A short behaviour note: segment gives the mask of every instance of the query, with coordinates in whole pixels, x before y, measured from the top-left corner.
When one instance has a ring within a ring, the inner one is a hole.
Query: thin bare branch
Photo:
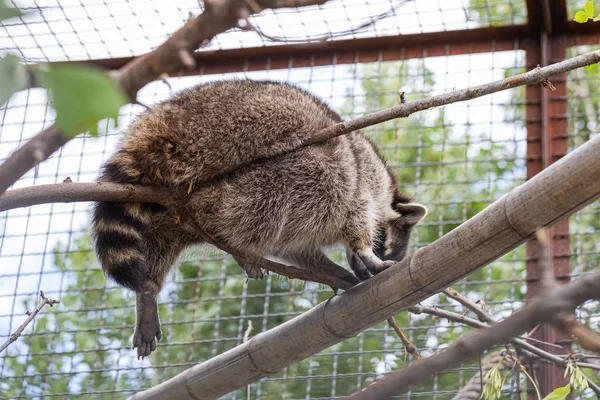
[[[416,348],[412,343],[406,336],[397,323],[394,317],[392,317],[387,320],[389,326],[393,328],[396,333],[400,338],[404,346],[406,351],[412,355],[416,360],[421,360],[422,358],[418,352]]]
[[[247,165],[262,161],[340,136],[376,124],[398,118],[406,117],[416,112],[441,106],[473,99],[497,92],[528,84],[539,84],[554,75],[600,62],[600,49],[577,57],[511,77],[471,88],[451,92],[411,102],[402,103],[390,108],[351,120],[335,124],[318,132],[314,135],[298,144],[290,144],[290,148],[274,149],[273,152],[222,171],[215,178],[222,176]],[[237,25],[237,19],[232,17],[233,10],[251,10],[244,0],[232,0],[221,2],[225,4],[236,3],[237,7],[229,6],[209,7],[198,17],[190,21],[156,50],[133,60],[120,70],[113,74],[134,102],[138,89],[166,72],[181,67],[181,59],[179,51],[183,48],[191,52],[202,43],[196,39],[203,37],[207,40],[220,32]],[[44,131],[10,156],[0,167],[0,194],[30,169],[45,159],[67,141],[57,129],[53,127]],[[313,1],[264,1],[262,5],[271,8],[278,8],[270,5],[283,3],[292,4],[323,4],[325,0]],[[212,30],[204,26],[197,26],[205,21]],[[193,37],[193,41],[189,40],[188,36]],[[196,46],[190,48],[190,43]]]
[[[544,229],[541,229],[536,232],[536,236],[538,245],[538,263],[541,273],[541,290],[544,291],[551,290],[556,287],[556,281],[555,283],[551,252],[549,244],[548,230]]]
[[[408,309],[409,312],[416,314],[426,314],[449,320],[450,321],[463,324],[478,329],[488,328],[492,326],[472,318],[467,317],[461,314],[428,306],[416,305]],[[514,336],[509,342],[526,353],[524,354],[529,358],[537,357],[543,359],[560,366],[565,366],[567,361],[567,356],[561,356],[550,353],[535,346],[526,341],[532,339],[528,337],[522,337]],[[600,363],[599,365],[577,361],[577,365],[583,368],[588,368],[596,370],[600,370]]]
[[[248,320],[248,325],[246,331],[244,332],[243,339],[243,343],[247,342],[251,333],[253,329],[252,322],[252,320]],[[251,396],[250,388],[250,384],[249,383],[246,387],[246,392],[245,394],[246,400],[250,400]]]
[[[42,309],[45,305],[49,305],[51,307],[56,304],[60,303],[60,301],[51,299],[45,297],[43,291],[40,291],[40,296],[42,301],[38,304],[34,311],[30,312],[27,312],[28,317],[6,341],[0,347],[0,353],[5,350],[8,346],[17,340],[21,335],[24,330],[27,326],[35,317]]]
[[[455,300],[469,310],[476,314],[479,320],[483,322],[491,323],[495,323],[495,320],[480,306],[474,302],[473,302],[452,288],[448,288],[442,292],[447,296]]]
[[[501,343],[506,342],[512,337],[530,329],[540,323],[555,323],[557,315],[573,312],[577,306],[588,300],[600,298],[600,271],[585,276],[575,282],[539,296],[521,310],[491,327],[461,339],[445,351],[423,360],[414,363],[400,371],[389,375],[368,387],[364,390],[348,397],[353,400],[387,399],[395,395],[405,392],[411,386],[422,382],[431,376],[454,366],[466,360],[476,358],[485,351]]]

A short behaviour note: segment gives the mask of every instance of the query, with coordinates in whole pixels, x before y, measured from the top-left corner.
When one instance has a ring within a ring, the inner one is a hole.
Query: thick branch
[[[576,308],[587,300],[600,298],[600,271],[586,276],[567,286],[558,288],[535,299],[526,307],[504,320],[491,327],[469,336],[461,339],[448,349],[436,355],[414,363],[400,371],[389,375],[364,390],[349,397],[353,400],[387,399],[393,396],[406,391],[409,387],[420,383],[432,376],[456,365],[463,361],[477,357],[485,351],[499,344],[506,342],[512,337],[530,329],[541,323],[555,323],[560,315],[572,313]]]
[[[158,79],[162,74],[171,72],[186,66],[193,67],[194,62],[191,54],[204,43],[210,40],[217,34],[236,27],[240,18],[245,18],[254,12],[244,0],[213,0],[205,2],[206,10],[196,18],[191,19],[160,46],[156,50],[134,59],[118,71],[111,74],[119,83],[132,102],[136,102],[137,92],[148,83]],[[9,187],[28,171],[47,158],[69,140],[56,126],[51,126],[33,138],[27,143],[12,154],[0,167],[0,194],[4,193]],[[256,0],[262,9],[318,5],[325,3],[328,0]],[[188,62],[192,57],[192,65]]]

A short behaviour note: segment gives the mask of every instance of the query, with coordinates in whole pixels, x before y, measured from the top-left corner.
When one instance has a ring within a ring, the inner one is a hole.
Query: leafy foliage
[[[501,393],[506,377],[503,380],[500,370],[502,364],[504,360],[504,357],[490,369],[484,377],[485,384],[482,391],[481,399],[486,400],[495,400],[501,398]]]
[[[0,86],[0,106],[6,102],[10,97],[14,93],[25,88],[27,84],[27,74],[25,69],[18,57],[12,55],[8,55],[5,57],[0,59],[0,82],[3,82]]]
[[[72,135],[88,130],[93,136],[98,134],[97,122],[107,117],[118,121],[119,108],[127,103],[126,96],[116,82],[106,76],[103,71],[94,68],[70,65],[54,65],[49,64],[39,66],[37,72],[41,85],[51,91],[52,104],[57,113],[56,124],[66,133]]]
[[[566,386],[557,388],[552,392],[545,397],[544,400],[565,400],[570,393],[571,391],[571,386],[572,385],[568,384]]]
[[[4,0],[0,0],[0,20],[2,20],[20,16],[22,14],[21,13],[18,9],[10,7],[7,6]]]
[[[595,17],[594,14],[594,1],[588,1],[584,4],[584,8],[576,13],[574,20],[579,23],[585,23],[590,19],[595,22],[600,20],[600,14]]]

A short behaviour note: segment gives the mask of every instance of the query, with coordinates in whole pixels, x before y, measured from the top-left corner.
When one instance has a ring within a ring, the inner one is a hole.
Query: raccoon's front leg
[[[293,252],[289,251],[279,253],[276,255],[300,268],[307,269],[317,269],[329,275],[337,278],[346,283],[346,287],[342,287],[342,289],[347,289],[359,283],[361,281],[344,268],[332,261],[319,249],[315,250]],[[338,288],[332,288],[336,293]]]
[[[372,277],[373,275],[366,267],[355,252],[347,248],[346,255],[347,259],[351,268],[356,276],[359,280],[364,281]]]
[[[157,341],[160,341],[162,336],[160,328],[160,323],[158,315],[157,294],[155,291],[148,291],[146,292],[136,292],[136,310],[137,314],[135,330],[132,343],[134,348],[137,348],[138,359],[149,356],[157,347]]]
[[[379,258],[373,251],[371,247],[366,248],[358,248],[360,249],[353,248],[352,251],[357,255],[360,260],[364,265],[371,273],[375,275],[397,263],[396,261],[390,260],[384,261]]]

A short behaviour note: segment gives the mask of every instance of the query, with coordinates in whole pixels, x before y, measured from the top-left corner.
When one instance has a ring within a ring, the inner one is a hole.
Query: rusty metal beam
[[[531,178],[568,153],[567,100],[566,74],[555,76],[552,80],[556,90],[551,92],[540,86],[531,86],[526,88],[527,152],[527,179]],[[545,65],[565,59],[568,43],[567,36],[551,36],[543,32],[538,41],[527,42],[526,55],[528,65]],[[559,282],[566,283],[570,278],[570,253],[569,220],[564,220],[550,230],[550,249],[552,256],[554,275]],[[526,274],[528,299],[532,299],[539,293],[541,271],[538,262],[538,242],[534,240],[527,243],[527,263]],[[534,367],[542,394],[546,395],[558,387],[566,384],[562,369],[549,364],[539,364]],[[548,325],[543,325],[535,332],[534,337],[545,342],[562,345],[563,349],[546,346],[545,350],[557,354],[570,352],[570,342],[567,336]],[[536,395],[529,390],[528,399],[535,399]]]
[[[226,50],[196,52],[194,55],[199,66],[197,70],[181,70],[179,76],[203,74],[213,74],[233,72],[329,65],[334,64],[352,64],[358,62],[365,62],[394,60],[464,54],[470,54],[521,49],[520,39],[529,37],[529,27],[525,25],[513,25],[508,26],[477,28],[468,30],[452,31],[343,40],[295,45],[278,45]],[[108,69],[119,69],[134,58],[132,56],[123,58],[103,59],[84,61],[79,63],[96,65]]]
[[[202,51],[194,53],[199,69],[178,71],[177,76],[188,76],[202,74],[216,74],[245,71],[256,71],[270,69],[281,69],[340,64],[353,64],[359,62],[389,61],[428,57],[482,53],[496,51],[507,51],[526,48],[525,41],[530,40],[539,41],[540,26],[535,29],[530,24],[522,25],[479,28],[466,30],[344,40],[296,45],[279,45],[250,48],[210,51]],[[570,21],[565,27],[565,32],[569,38],[568,46],[599,44],[600,24],[578,24]],[[106,69],[119,69],[134,58],[132,57],[82,61],[81,63],[96,65]],[[540,6],[534,7],[541,16]],[[528,9],[531,3],[537,0],[529,0]]]
[[[551,22],[552,31],[548,32],[550,34],[558,33],[559,34],[565,33],[568,28],[568,21],[567,4],[566,0],[543,0],[548,3],[548,11]]]

